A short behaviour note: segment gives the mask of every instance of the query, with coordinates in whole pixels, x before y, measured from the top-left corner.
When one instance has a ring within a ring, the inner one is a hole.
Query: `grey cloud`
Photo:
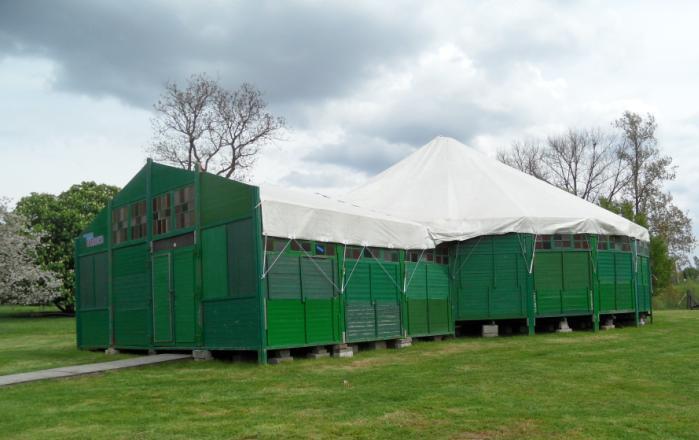
[[[60,66],[56,87],[91,95],[110,94],[140,107],[150,107],[166,80],[181,80],[191,74],[206,71],[231,87],[247,80],[266,91],[269,101],[281,104],[298,100],[307,101],[341,95],[369,77],[375,65],[410,55],[426,41],[426,30],[404,25],[395,17],[372,14],[370,9],[302,2],[280,4],[273,2],[197,3],[149,2],[124,1],[120,2],[30,1],[3,2],[0,8],[0,54],[37,55],[54,59]]]
[[[313,163],[328,163],[363,172],[371,175],[383,170],[410,154],[415,148],[405,144],[386,143],[377,138],[367,138],[360,136],[351,136],[341,144],[329,145],[321,145],[304,157],[303,160]],[[431,139],[426,139],[423,143],[427,142]]]

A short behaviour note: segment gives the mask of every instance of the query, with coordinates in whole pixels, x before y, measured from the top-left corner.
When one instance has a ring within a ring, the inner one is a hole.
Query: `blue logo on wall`
[[[91,233],[84,234],[83,236],[85,240],[86,244],[86,247],[93,247],[98,246],[104,244],[104,235],[94,236],[94,234],[90,232]]]

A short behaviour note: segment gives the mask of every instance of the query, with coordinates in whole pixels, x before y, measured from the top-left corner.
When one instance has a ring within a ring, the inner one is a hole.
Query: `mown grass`
[[[0,306],[0,375],[58,367],[63,366],[113,360],[120,357],[106,356],[100,352],[80,351],[76,349],[75,330],[75,318],[61,314],[54,307],[20,307]]]
[[[691,292],[698,301],[699,299],[699,281],[688,279],[689,280],[684,280],[659,290],[653,297],[653,308],[659,310],[682,309],[686,309],[686,293]]]
[[[0,389],[0,436],[19,438],[373,438],[430,438],[483,439],[698,438],[699,422],[699,311],[658,311],[653,325],[597,333],[547,334],[490,339],[461,338],[437,342],[418,343],[407,349],[363,352],[351,359],[300,360],[276,366],[261,366],[220,361],[198,362],[188,361],[113,372],[79,378],[32,383]]]

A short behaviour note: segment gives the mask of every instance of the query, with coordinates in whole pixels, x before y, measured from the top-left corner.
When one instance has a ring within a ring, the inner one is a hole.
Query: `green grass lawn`
[[[653,325],[597,333],[547,334],[490,339],[466,338],[420,343],[406,349],[363,352],[351,359],[300,360],[276,366],[261,366],[220,361],[199,362],[189,361],[112,372],[79,378],[47,381],[0,388],[0,434],[16,438],[280,438],[434,438],[483,439],[698,438],[699,429],[699,311],[658,311]],[[61,341],[70,339],[71,320],[46,320],[37,325],[29,319],[24,326],[44,329],[34,336],[17,328],[11,338],[40,341],[62,332]],[[16,350],[12,356],[31,355],[33,367],[39,364],[40,346],[28,352]],[[65,360],[78,359],[71,344],[66,344]],[[49,362],[60,356],[47,344]]]
[[[51,368],[62,366],[113,360],[119,357],[107,356],[100,352],[80,351],[76,349],[75,334],[75,318],[62,315],[54,307],[20,307],[0,306],[0,375]]]

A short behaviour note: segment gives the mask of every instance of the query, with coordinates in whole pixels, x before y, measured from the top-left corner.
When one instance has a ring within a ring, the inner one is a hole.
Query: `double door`
[[[194,251],[192,246],[182,248],[168,249],[155,252],[153,256],[152,308],[153,312],[153,346],[169,346],[188,347],[194,345],[196,328],[196,313],[194,289],[195,277]]]

